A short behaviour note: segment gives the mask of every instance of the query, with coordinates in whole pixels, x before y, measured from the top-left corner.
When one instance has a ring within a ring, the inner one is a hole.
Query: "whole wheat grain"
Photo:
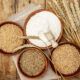
[[[80,66],[80,54],[78,50],[73,46],[68,44],[64,44],[66,45],[62,45],[56,48],[53,52],[52,57],[52,61],[57,70],[63,74],[71,74],[75,72],[76,70],[77,72],[77,70]]]
[[[13,49],[21,45],[22,45],[24,40],[23,39],[19,39],[18,36],[23,36],[23,32],[17,25],[11,24],[6,24],[0,27],[0,49],[1,49],[6,52],[13,52]]]

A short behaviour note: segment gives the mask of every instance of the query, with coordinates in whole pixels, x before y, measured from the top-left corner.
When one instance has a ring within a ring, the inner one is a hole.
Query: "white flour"
[[[54,36],[55,38],[55,40],[57,40],[60,34],[61,30],[61,23],[57,16],[54,14],[48,11],[44,11],[37,13],[33,16],[31,17],[26,26],[26,32],[27,36],[39,36],[39,33],[44,32],[44,33],[48,31],[50,28],[50,30]],[[41,40],[33,39],[29,39],[31,43],[37,46],[42,47],[46,47],[46,46]],[[45,43],[46,41],[46,43],[48,46],[52,44],[49,42],[48,41],[44,35],[41,35],[40,37]]]

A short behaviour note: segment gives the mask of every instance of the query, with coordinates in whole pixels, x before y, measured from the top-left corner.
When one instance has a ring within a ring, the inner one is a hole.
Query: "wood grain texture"
[[[15,0],[0,0],[0,23],[4,21],[15,12],[14,6]]]
[[[0,80],[16,80],[16,69],[14,63],[12,59],[12,57],[3,55],[4,54],[0,54]]]
[[[16,12],[22,11],[21,10],[29,5],[30,1],[31,0],[16,0]]]

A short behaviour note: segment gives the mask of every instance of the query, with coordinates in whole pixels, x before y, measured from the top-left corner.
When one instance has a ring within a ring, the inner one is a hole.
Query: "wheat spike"
[[[59,11],[60,15],[62,15],[64,19],[65,17],[64,12],[62,10],[60,6],[56,0],[52,0],[53,2],[53,4],[54,2]]]
[[[66,11],[67,15],[69,19],[69,21],[71,25],[72,29],[73,28],[76,32],[77,30],[75,26],[75,23],[74,23],[72,14],[68,5],[67,1],[66,0],[62,0],[63,2],[64,7]]]
[[[79,19],[80,22],[80,12],[79,1],[78,0],[74,0],[74,3],[77,15]]]
[[[70,7],[72,11],[74,18],[74,22],[75,20],[76,26],[80,27],[79,26],[79,22],[75,9],[73,3],[70,3]]]
[[[57,6],[54,6],[58,9],[54,11],[57,13],[57,17],[59,15],[62,20],[66,23],[69,28],[70,28],[70,24],[68,23],[66,15],[65,15],[63,10],[62,10],[60,5],[59,4],[56,0],[53,0],[53,3]]]

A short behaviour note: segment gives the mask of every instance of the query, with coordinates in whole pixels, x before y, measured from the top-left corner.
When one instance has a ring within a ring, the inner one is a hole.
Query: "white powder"
[[[61,30],[61,23],[57,16],[51,12],[47,11],[44,11],[37,13],[33,16],[31,17],[26,26],[26,32],[27,36],[39,36],[39,33],[44,32],[44,33],[48,31],[50,28],[50,30],[54,36],[55,38],[55,40],[57,40],[60,34]],[[46,46],[41,40],[33,39],[29,39],[31,43],[37,46],[42,47],[46,47]],[[40,37],[48,46],[52,44],[49,42],[48,42],[47,38],[43,35],[40,36]]]

